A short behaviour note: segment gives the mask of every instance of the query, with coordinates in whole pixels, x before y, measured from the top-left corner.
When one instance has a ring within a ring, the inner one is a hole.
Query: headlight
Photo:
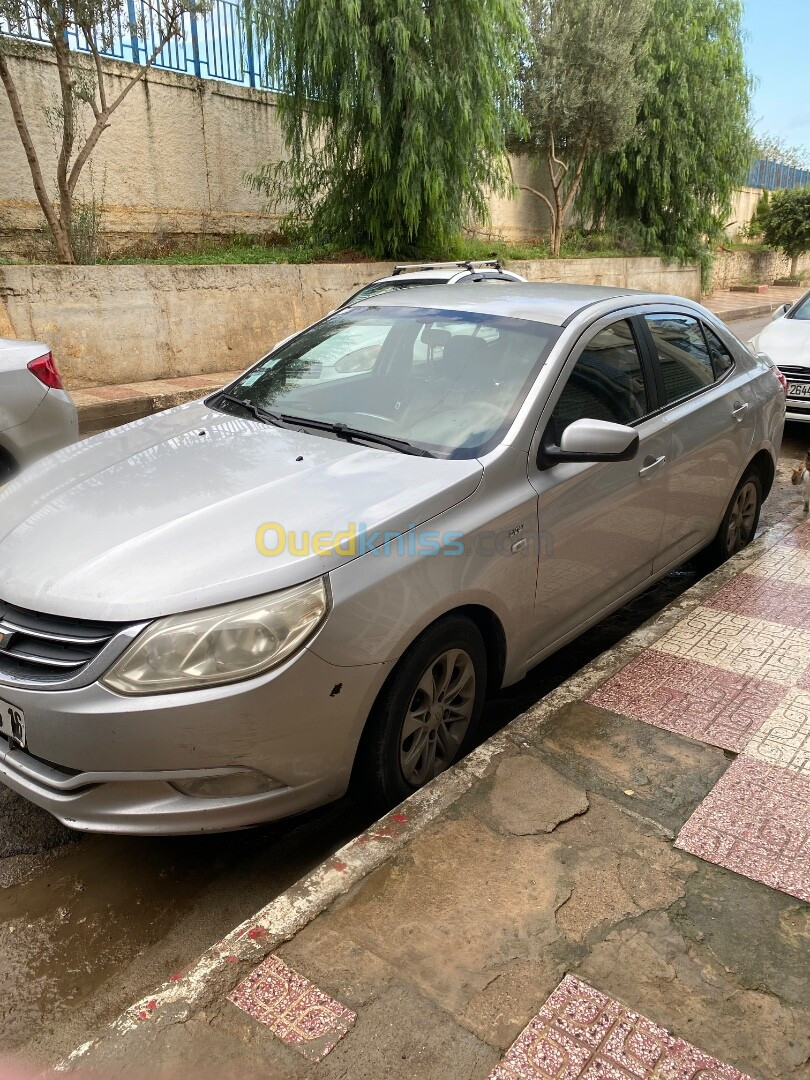
[[[325,618],[330,604],[324,579],[317,580],[262,597],[159,619],[140,635],[118,660],[102,680],[105,685],[120,693],[130,695],[162,693],[228,683],[256,676],[277,665],[303,645]]]

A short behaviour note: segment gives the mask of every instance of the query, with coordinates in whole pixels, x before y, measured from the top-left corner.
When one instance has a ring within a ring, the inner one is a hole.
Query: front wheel
[[[484,642],[476,626],[464,616],[448,616],[427,629],[403,656],[372,711],[359,751],[355,770],[356,790],[378,810],[390,809],[450,766],[472,746],[485,696],[487,666]]]
[[[705,553],[710,565],[719,565],[748,545],[755,535],[758,524],[762,502],[762,482],[758,472],[752,469],[745,474],[735,490],[727,508],[717,534]]]

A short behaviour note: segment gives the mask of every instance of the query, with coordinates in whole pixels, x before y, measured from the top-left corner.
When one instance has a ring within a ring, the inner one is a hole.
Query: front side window
[[[716,378],[720,378],[734,366],[734,359],[726,346],[717,335],[704,323],[703,328],[709,348]]]
[[[662,372],[666,404],[672,404],[712,384],[715,378],[712,362],[700,324],[697,319],[688,316],[672,314],[645,315],[645,321],[651,334]]]
[[[245,411],[260,410],[268,420],[326,436],[348,437],[346,429],[369,433],[443,457],[474,457],[496,446],[511,423],[561,332],[558,327],[526,320],[417,307],[381,306],[343,309],[282,346],[227,389],[228,402],[216,396],[211,404],[229,410],[244,402]]]
[[[642,363],[629,321],[622,320],[598,332],[583,349],[553,410],[546,438],[553,445],[559,445],[563,430],[575,421],[582,419],[596,419],[627,425],[634,423],[649,412],[649,402]]]

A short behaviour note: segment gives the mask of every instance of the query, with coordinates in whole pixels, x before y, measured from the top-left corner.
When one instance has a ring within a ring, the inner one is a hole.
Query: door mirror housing
[[[639,446],[639,434],[634,428],[610,422],[585,418],[571,423],[562,434],[560,446],[543,446],[542,456],[548,464],[555,464],[559,462],[602,462],[631,460],[636,456]]]
[[[776,308],[771,317],[771,321],[774,321],[784,316],[790,308],[790,304],[785,303]]]

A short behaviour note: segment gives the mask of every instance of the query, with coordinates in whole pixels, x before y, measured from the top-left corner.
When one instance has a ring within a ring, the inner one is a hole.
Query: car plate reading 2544
[[[23,710],[0,698],[0,733],[7,738],[12,746],[25,747],[25,720]]]

